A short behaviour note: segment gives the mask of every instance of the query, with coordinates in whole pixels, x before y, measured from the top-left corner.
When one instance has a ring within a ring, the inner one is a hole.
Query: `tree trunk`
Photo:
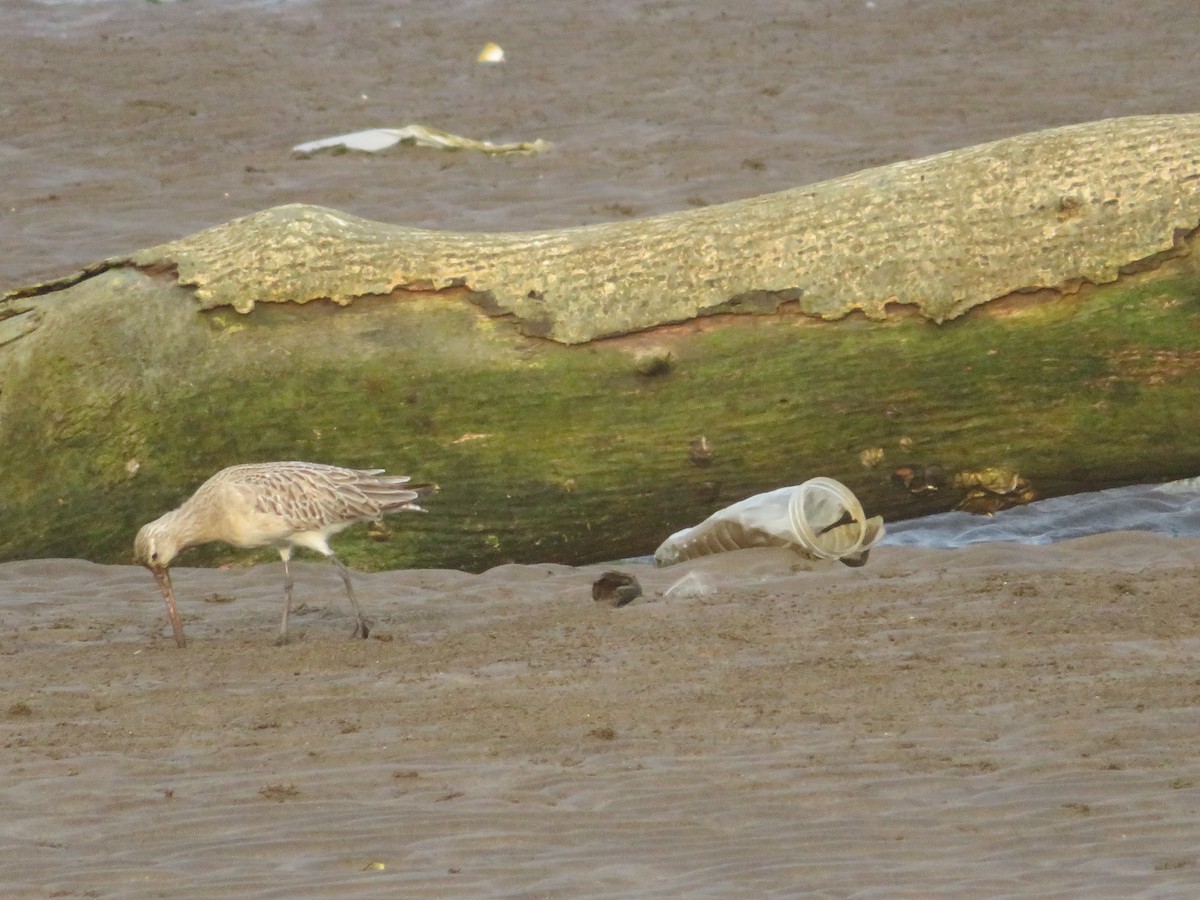
[[[136,526],[179,502],[212,471],[235,462],[294,458],[387,469],[442,485],[426,516],[394,517],[387,533],[348,532],[337,544],[359,566],[423,565],[476,569],[504,561],[592,561],[650,552],[665,535],[751,493],[823,474],[845,481],[872,513],[898,518],[964,505],[982,512],[1046,495],[1200,472],[1200,450],[1190,428],[1200,394],[1200,268],[1192,251],[1200,218],[1200,115],[1113,120],[1026,135],[749,200],[643,220],[536,234],[459,235],[382,225],[311,206],[273,209],[43,285],[11,291],[0,305],[0,558],[61,555],[125,562]],[[227,551],[209,550],[192,560],[225,560]]]

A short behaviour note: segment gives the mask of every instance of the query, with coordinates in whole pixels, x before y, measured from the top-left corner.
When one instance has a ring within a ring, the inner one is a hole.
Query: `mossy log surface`
[[[649,553],[665,535],[751,493],[823,474],[845,481],[874,513],[893,519],[967,505],[981,510],[1065,492],[1200,473],[1200,450],[1191,427],[1200,394],[1200,267],[1193,252],[1200,218],[1200,115],[1115,120],[1027,135],[760,198],[652,219],[539,234],[454,235],[383,225],[312,207],[282,207],[93,267],[55,283],[10,291],[0,308],[0,558],[66,555],[127,562],[136,526],[180,502],[212,471],[235,462],[295,458],[390,470],[441,484],[426,516],[393,516],[388,535],[355,528],[337,541],[347,560],[363,568],[414,565],[477,569],[507,561],[592,561]],[[226,560],[229,550],[190,553],[183,562]]]

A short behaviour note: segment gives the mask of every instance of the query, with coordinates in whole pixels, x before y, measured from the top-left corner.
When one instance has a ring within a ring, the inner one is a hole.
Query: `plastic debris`
[[[712,578],[697,571],[691,571],[684,575],[669,586],[661,595],[665,598],[672,598],[681,599],[705,596],[715,592],[714,582]]]
[[[447,150],[474,150],[493,155],[507,155],[511,154],[530,155],[541,152],[549,147],[549,142],[539,139],[532,141],[497,144],[489,141],[481,141],[463,137],[418,124],[410,124],[400,128],[383,128],[366,130],[304,143],[293,147],[293,153],[305,157],[327,150],[338,152],[356,151],[374,153],[389,149],[399,144]]]
[[[840,560],[847,565],[856,566],[864,564],[870,549],[885,533],[883,519],[878,516],[868,519],[855,495],[841,483],[831,478],[817,477],[798,485],[752,496],[717,512],[698,525],[673,534],[654,553],[656,565],[663,566],[714,553],[758,547],[785,546],[810,559]]]

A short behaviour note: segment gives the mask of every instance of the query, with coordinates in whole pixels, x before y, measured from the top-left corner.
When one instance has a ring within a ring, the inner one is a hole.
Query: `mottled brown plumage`
[[[384,470],[357,470],[306,462],[274,462],[231,466],[210,477],[183,505],[142,527],[135,541],[135,559],[152,571],[163,593],[178,646],[186,646],[168,572],[172,559],[185,548],[218,540],[239,547],[276,546],[283,560],[285,576],[285,601],[278,643],[286,643],[293,584],[288,562],[296,547],[307,547],[329,558],[339,570],[356,617],[354,636],[365,638],[369,632],[351,585],[350,573],[328,545],[328,538],[356,522],[380,520],[387,513],[403,509],[421,511],[418,492],[404,487],[410,477],[381,475]]]

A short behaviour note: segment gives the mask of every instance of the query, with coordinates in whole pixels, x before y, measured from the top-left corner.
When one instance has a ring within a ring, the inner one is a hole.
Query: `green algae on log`
[[[506,561],[594,561],[650,552],[665,535],[751,493],[825,474],[845,482],[872,512],[895,518],[951,508],[979,492],[996,503],[1200,472],[1200,454],[1190,426],[1200,393],[1200,268],[1193,253],[1200,216],[1200,116],[1158,116],[1108,121],[1027,135],[764,197],[651,219],[538,234],[454,235],[383,225],[312,207],[282,207],[93,267],[58,282],[11,291],[0,307],[0,558],[59,555],[128,562],[135,527],[181,501],[210,473],[234,462],[294,458],[387,469],[442,485],[427,515],[391,525],[395,533],[347,532],[338,547],[358,567],[449,566],[476,569]],[[197,561],[229,558],[220,548],[194,553]]]

